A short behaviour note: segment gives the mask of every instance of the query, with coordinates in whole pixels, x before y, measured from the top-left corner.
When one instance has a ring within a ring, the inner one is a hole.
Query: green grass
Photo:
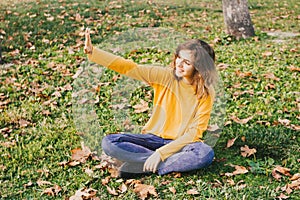
[[[212,165],[206,169],[185,173],[177,179],[173,174],[160,177],[154,175],[141,178],[142,183],[155,186],[160,199],[275,199],[282,191],[277,187],[282,187],[291,182],[285,175],[280,182],[272,177],[272,171],[277,164],[291,169],[291,174],[299,173],[300,143],[299,131],[293,130],[292,125],[299,126],[300,113],[299,108],[299,71],[290,70],[292,66],[299,68],[299,19],[300,4],[297,0],[283,1],[268,1],[252,0],[248,2],[257,37],[238,41],[227,35],[224,30],[221,1],[200,1],[196,4],[182,5],[165,1],[160,4],[148,4],[138,0],[134,5],[127,0],[120,3],[123,8],[101,1],[79,1],[73,0],[51,1],[42,0],[37,3],[29,2],[12,4],[8,6],[0,4],[0,34],[3,59],[5,63],[0,66],[0,199],[65,199],[73,195],[82,187],[98,189],[97,196],[101,199],[138,199],[132,187],[118,196],[112,196],[100,181],[110,175],[108,171],[95,169],[99,161],[91,160],[74,167],[59,166],[58,163],[71,160],[71,150],[79,147],[82,140],[73,120],[72,101],[72,92],[75,86],[73,76],[86,59],[82,50],[83,44],[82,27],[88,26],[95,32],[92,36],[93,43],[100,45],[116,35],[131,29],[152,27],[172,28],[190,38],[201,38],[214,45],[218,63],[228,64],[228,68],[220,70],[227,96],[225,127],[215,147],[216,158]],[[114,115],[109,107],[112,103],[113,93],[119,82],[115,81],[116,73],[105,69],[98,83],[104,83],[96,93],[99,99],[95,107],[102,134],[108,134],[123,129],[112,121]],[[150,49],[131,49],[136,51],[126,52],[123,56],[141,63],[170,63],[172,53],[164,50]],[[48,181],[61,187],[61,191],[54,197],[42,193],[49,185],[37,185],[38,180]],[[149,88],[142,86],[130,96],[129,102],[137,105],[139,97],[149,100]],[[275,38],[267,35],[268,31],[297,32],[298,36],[285,38],[281,43],[275,42]],[[234,171],[228,164],[240,165],[250,168],[247,174],[228,177],[223,174]],[[245,145],[257,150],[255,156],[245,158],[240,155],[240,147]],[[146,121],[148,113],[137,114],[130,109],[131,117],[135,124],[142,124]],[[113,177],[107,186],[117,189],[123,182]],[[232,115],[241,119],[253,117],[247,124],[238,124],[231,119]],[[225,148],[228,139],[238,137],[232,148]],[[299,190],[295,190],[289,195],[291,200],[299,198],[300,194]],[[267,73],[272,73],[281,80],[266,79]],[[91,177],[84,172],[86,168],[94,169],[94,173]],[[198,191],[198,195],[188,195],[187,191],[194,188]],[[289,120],[289,125],[284,125],[280,120]],[[177,189],[175,195],[170,191],[170,187]],[[228,184],[231,178],[236,185]],[[237,76],[247,72],[249,76]],[[242,141],[244,135],[246,140]]]

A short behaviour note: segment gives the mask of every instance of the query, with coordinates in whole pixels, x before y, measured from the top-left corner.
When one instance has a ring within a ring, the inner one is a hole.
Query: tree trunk
[[[223,11],[224,19],[227,31],[227,34],[231,35],[237,38],[237,39],[251,37],[255,35],[254,30],[248,8],[247,0],[222,0],[223,4]]]

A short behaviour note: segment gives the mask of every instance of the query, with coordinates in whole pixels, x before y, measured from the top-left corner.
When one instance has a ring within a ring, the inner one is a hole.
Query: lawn
[[[300,138],[299,134],[300,124],[299,38],[300,2],[296,0],[249,0],[249,7],[256,34],[253,38],[237,40],[225,33],[221,1],[217,0],[185,1],[128,1],[72,0],[6,1],[0,0],[0,42],[2,54],[0,72],[0,199],[99,199],[223,199],[300,199]],[[208,168],[187,173],[174,173],[163,176],[152,175],[133,180],[124,180],[115,176],[114,161],[102,155],[99,144],[103,135],[128,130],[137,131],[146,122],[151,110],[152,91],[148,86],[131,81],[118,75],[114,72],[88,62],[83,50],[84,39],[83,32],[85,27],[90,27],[92,31],[92,40],[95,45],[113,52],[141,64],[169,65],[174,48],[178,42],[186,38],[200,38],[213,45],[217,56],[216,64],[222,81],[219,87],[225,92],[226,104],[225,99],[217,112],[222,113],[221,118],[216,118],[223,128],[220,136],[214,145],[215,160]]]

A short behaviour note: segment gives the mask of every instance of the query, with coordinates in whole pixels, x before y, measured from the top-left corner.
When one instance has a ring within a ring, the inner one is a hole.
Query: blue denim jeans
[[[164,139],[152,134],[141,134],[121,133],[116,134],[110,134],[103,138],[102,143],[102,148],[106,154],[119,160],[127,163],[131,166],[134,173],[143,173],[143,165],[147,158],[155,152],[155,150],[173,141],[174,140]],[[158,174],[162,175],[173,172],[184,172],[202,168],[206,167],[211,164],[214,157],[214,153],[213,149],[209,146],[202,142],[196,142],[187,145],[178,152],[174,154],[159,164],[158,169]]]

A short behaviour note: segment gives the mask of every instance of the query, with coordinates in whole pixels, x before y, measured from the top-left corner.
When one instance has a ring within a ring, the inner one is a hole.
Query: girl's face
[[[190,83],[195,70],[191,62],[192,59],[191,52],[190,50],[180,50],[178,56],[176,57],[175,64],[175,73],[177,77],[182,78],[188,83]]]

